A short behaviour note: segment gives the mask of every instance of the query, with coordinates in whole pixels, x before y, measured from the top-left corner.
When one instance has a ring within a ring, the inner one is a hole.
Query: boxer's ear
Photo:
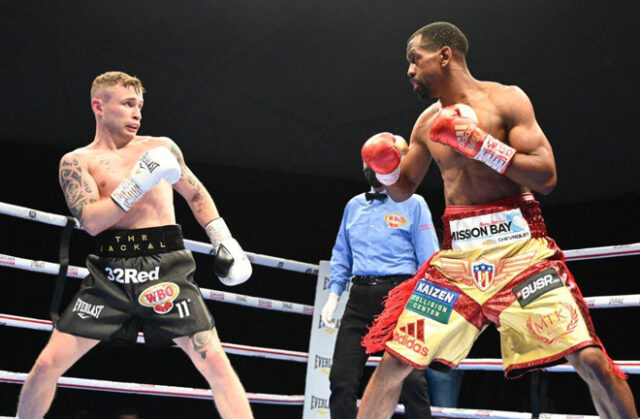
[[[91,106],[95,114],[100,115],[102,114],[102,110],[103,104],[101,99],[96,97],[91,100]]]
[[[440,53],[441,65],[443,68],[447,66],[451,60],[453,56],[453,52],[450,47],[445,45],[440,49]]]

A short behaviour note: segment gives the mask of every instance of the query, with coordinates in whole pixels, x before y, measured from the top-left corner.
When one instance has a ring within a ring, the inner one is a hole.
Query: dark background
[[[440,19],[454,22],[470,40],[469,67],[476,78],[520,85],[531,98],[539,121],[554,148],[559,178],[555,192],[540,199],[550,232],[564,249],[639,242],[638,209],[640,202],[637,144],[639,13],[628,3],[579,2],[363,1],[194,1],[26,2],[5,0],[0,3],[0,161],[2,165],[1,201],[57,213],[68,212],[57,184],[57,164],[63,153],[91,142],[95,123],[89,107],[89,86],[96,74],[118,69],[140,77],[146,89],[142,135],[169,135],[180,145],[191,168],[209,189],[232,232],[248,251],[315,263],[329,257],[345,201],[365,189],[359,158],[361,142],[378,131],[392,131],[408,138],[413,122],[427,105],[414,97],[406,78],[405,44],[408,36],[424,24]],[[197,387],[206,385],[177,349],[122,348],[100,345],[69,371],[68,376]],[[224,342],[307,351],[310,317],[209,302]],[[117,408],[130,404],[142,410],[144,418],[210,418],[211,402],[60,389],[49,417],[56,418],[89,408],[99,418],[109,418]],[[496,372],[467,372],[461,392],[462,407],[529,411],[529,377],[509,382]],[[585,296],[638,293],[639,258],[629,257],[570,263]],[[54,278],[2,268],[0,312],[45,319]],[[303,394],[305,364],[230,356],[248,392]],[[0,253],[54,262],[61,229],[1,216]],[[253,280],[229,291],[313,305],[314,277],[255,266]],[[638,359],[637,308],[593,311],[596,328],[614,359]],[[47,333],[5,327],[0,330],[0,369],[26,373],[47,339]],[[550,411],[593,414],[586,386],[573,374],[550,374]],[[442,183],[434,166],[418,190],[427,200],[436,219],[444,209]],[[499,357],[498,334],[490,328],[479,340],[469,357]],[[181,200],[176,213],[188,239],[207,239]],[[301,417],[302,408],[252,405],[259,418]],[[12,415],[20,386],[0,383],[0,415]],[[206,288],[224,289],[211,273],[210,259],[197,255],[199,283]],[[72,264],[81,265],[88,241],[82,232],[74,236]],[[629,381],[637,401],[640,395],[640,378],[633,375]],[[68,294],[78,285],[70,279]]]

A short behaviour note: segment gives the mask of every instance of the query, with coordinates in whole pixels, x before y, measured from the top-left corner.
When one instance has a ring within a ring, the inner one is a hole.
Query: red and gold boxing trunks
[[[391,291],[383,312],[362,342],[369,353],[384,349],[395,357],[416,368],[438,367],[434,362],[455,368],[468,354],[474,342],[489,323],[494,323],[500,333],[502,358],[506,377],[515,378],[530,370],[563,362],[566,355],[586,346],[602,346],[595,332],[584,300],[565,263],[563,253],[547,234],[539,204],[530,193],[484,205],[447,207],[443,219],[445,234],[442,250],[421,267],[416,276]]]

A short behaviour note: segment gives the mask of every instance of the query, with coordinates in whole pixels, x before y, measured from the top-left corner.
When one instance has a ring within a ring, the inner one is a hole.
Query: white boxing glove
[[[156,147],[142,154],[134,166],[129,176],[112,192],[111,197],[118,206],[125,211],[130,210],[133,205],[147,192],[157,185],[163,179],[172,184],[176,183],[181,177],[181,168],[179,163],[175,156],[165,147]]]
[[[340,297],[339,295],[331,291],[325,304],[322,309],[321,314],[321,319],[324,324],[331,329],[335,329],[336,323],[334,315],[337,308]]]
[[[233,238],[224,220],[220,217],[211,221],[205,226],[205,230],[210,239],[215,251],[214,260],[214,271],[222,283],[228,286],[238,285],[247,281],[252,273],[252,267],[249,260],[237,241]]]

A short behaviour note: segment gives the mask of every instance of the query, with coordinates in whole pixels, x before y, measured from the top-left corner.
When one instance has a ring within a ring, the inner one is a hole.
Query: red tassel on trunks
[[[414,289],[417,283],[424,275],[429,265],[429,261],[424,263],[413,278],[405,281],[391,290],[385,298],[383,302],[384,308],[380,315],[376,316],[373,323],[369,328],[369,332],[364,337],[361,343],[366,349],[366,353],[369,354],[385,350],[385,345],[387,341],[391,340],[399,317],[402,313],[406,304]]]

